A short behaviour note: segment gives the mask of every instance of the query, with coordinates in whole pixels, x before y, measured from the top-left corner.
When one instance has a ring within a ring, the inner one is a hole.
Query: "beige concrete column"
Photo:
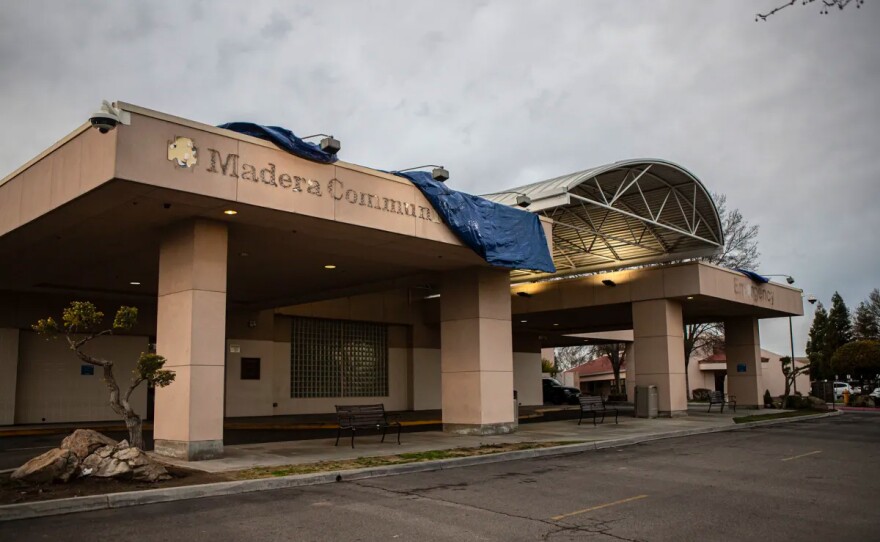
[[[223,421],[227,254],[227,229],[225,224],[195,219],[166,232],[160,247],[157,329],[157,352],[167,358],[166,368],[176,372],[176,379],[171,385],[156,390],[154,427],[155,451],[160,454],[192,460],[208,459],[221,456],[223,451]]]
[[[12,425],[15,421],[16,390],[19,353],[19,329],[0,328],[0,372],[3,376],[0,380],[0,425]]]
[[[626,378],[625,377],[626,382],[625,386],[627,397],[627,401],[631,402],[635,402],[636,370],[635,347],[634,343],[628,343],[625,348]]]
[[[681,304],[672,300],[662,299],[632,303],[635,348],[638,353],[638,386],[656,385],[658,393],[658,408],[660,416],[683,416],[687,414],[686,384],[685,375],[682,312]]]
[[[444,431],[463,434],[477,434],[484,435],[508,433],[514,431],[512,337],[509,271],[480,268],[448,273],[443,277],[441,291],[441,402]]]
[[[750,317],[744,317],[724,321],[725,335],[725,353],[727,361],[727,393],[736,397],[737,406],[746,406],[752,408],[763,408],[762,372],[759,328],[758,319]]]

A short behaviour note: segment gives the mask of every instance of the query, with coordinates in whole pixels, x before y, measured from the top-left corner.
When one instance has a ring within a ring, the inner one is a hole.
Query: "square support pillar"
[[[762,408],[763,404],[762,374],[760,340],[758,319],[751,317],[744,317],[724,321],[725,337],[725,350],[727,369],[727,393],[736,397],[737,406],[745,406],[751,408]]]
[[[441,405],[444,431],[461,434],[480,435],[502,434],[514,432],[512,331],[509,270],[478,268],[447,273],[442,279],[441,294]]]
[[[635,402],[636,370],[635,347],[634,343],[627,343],[624,351],[625,361],[625,388],[628,402]]]
[[[167,358],[166,368],[175,372],[175,381],[168,386],[156,389],[154,421],[155,452],[160,454],[190,460],[199,460],[221,457],[223,450],[225,335],[227,271],[227,229],[224,223],[193,219],[165,233],[160,248],[157,326],[157,353]]]
[[[15,423],[15,417],[17,373],[19,354],[19,330],[10,328],[0,328],[0,373],[3,377],[0,381],[0,425],[10,425]]]
[[[662,299],[636,302],[632,304],[634,332],[634,343],[638,358],[637,386],[657,385],[659,405],[658,403],[659,416],[674,417],[687,415],[686,378],[685,374],[682,309],[680,303],[672,300]],[[627,381],[629,376],[629,365],[627,371]]]

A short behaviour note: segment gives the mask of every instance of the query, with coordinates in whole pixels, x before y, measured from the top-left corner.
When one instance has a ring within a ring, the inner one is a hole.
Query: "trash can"
[[[652,385],[650,386],[636,386],[635,391],[635,416],[641,418],[658,418],[658,394],[656,386]]]

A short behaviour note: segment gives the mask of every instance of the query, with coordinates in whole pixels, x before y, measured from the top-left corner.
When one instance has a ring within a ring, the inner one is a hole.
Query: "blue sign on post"
[[[737,364],[737,372],[740,373],[745,373],[747,370],[747,365],[744,363],[741,363]]]

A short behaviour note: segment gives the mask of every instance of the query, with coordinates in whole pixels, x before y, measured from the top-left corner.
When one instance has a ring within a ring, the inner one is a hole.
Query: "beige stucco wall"
[[[0,332],[0,372],[3,376],[0,380],[0,425],[8,425],[14,423],[14,419],[16,396],[17,374],[19,351],[19,329],[2,328]]]
[[[541,363],[541,353],[535,353],[513,352],[513,361],[514,387],[518,393],[518,400],[521,405],[539,405],[543,404],[543,399]]]
[[[20,363],[18,369],[15,415],[15,423],[40,423],[45,422],[118,420],[119,416],[113,412],[108,403],[109,393],[101,378],[101,368],[95,367],[95,375],[83,376],[79,372],[82,364],[68,348],[63,339],[47,340],[32,332],[21,331],[20,336]],[[133,336],[107,336],[86,347],[86,351],[99,354],[115,361],[114,373],[121,386],[125,386],[140,354],[148,349],[147,337]],[[146,385],[141,385],[132,396],[132,404],[136,412],[142,415],[146,413]]]
[[[413,410],[432,410],[441,408],[441,397],[440,380],[441,376],[440,361],[440,348],[414,348],[413,353]]]
[[[226,340],[226,380],[225,413],[226,417],[255,416],[272,416],[274,410],[272,404],[274,400],[273,390],[274,366],[280,359],[275,359],[276,353],[273,341],[269,340]],[[260,380],[241,380],[241,361],[242,357],[251,358],[260,358]],[[236,345],[239,352],[232,352],[232,345]]]

